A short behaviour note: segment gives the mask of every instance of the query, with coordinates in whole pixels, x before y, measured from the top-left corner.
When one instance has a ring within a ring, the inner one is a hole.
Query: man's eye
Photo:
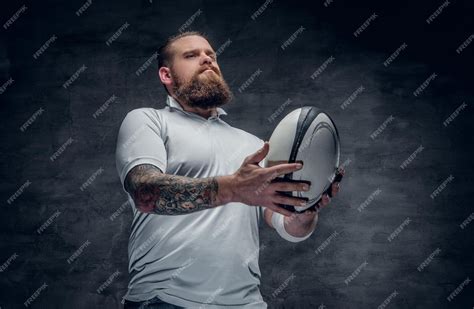
[[[194,57],[196,56],[193,54],[188,54],[190,55],[186,55],[185,58],[189,58]]]

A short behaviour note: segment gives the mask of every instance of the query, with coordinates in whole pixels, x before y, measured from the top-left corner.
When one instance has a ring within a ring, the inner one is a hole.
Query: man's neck
[[[212,116],[217,116],[218,112],[216,107],[204,108],[196,107],[192,107],[187,103],[181,100],[180,100],[174,96],[172,96],[181,106],[185,111],[190,112],[197,114],[206,119],[207,119]]]

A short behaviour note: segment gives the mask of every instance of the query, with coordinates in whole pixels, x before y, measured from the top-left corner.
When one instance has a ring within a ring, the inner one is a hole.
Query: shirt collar
[[[171,107],[186,112],[182,107],[179,102],[177,102],[174,98],[169,95],[167,97],[166,104]],[[227,114],[224,109],[223,109],[219,107],[216,108],[217,114],[218,118],[219,117],[223,115],[227,115]]]

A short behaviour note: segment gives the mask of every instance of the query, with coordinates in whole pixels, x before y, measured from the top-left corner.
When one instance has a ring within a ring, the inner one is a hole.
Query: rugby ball
[[[286,192],[285,194],[297,197],[308,199],[307,206],[299,207],[288,205],[281,205],[282,207],[295,212],[302,212],[316,204],[322,196],[323,193],[328,189],[335,178],[340,159],[340,141],[338,131],[334,123],[328,114],[318,108],[311,106],[305,106],[292,111],[279,122],[272,134],[269,141],[269,152],[264,163],[267,168],[278,164],[287,163],[293,163],[299,161],[303,161],[303,169],[279,177],[274,181],[311,181],[310,191],[295,191],[290,193]]]

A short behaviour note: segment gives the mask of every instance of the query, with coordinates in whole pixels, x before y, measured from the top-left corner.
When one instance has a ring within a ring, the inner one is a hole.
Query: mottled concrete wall
[[[296,107],[313,104],[330,112],[339,128],[342,144],[342,157],[347,172],[339,196],[321,213],[318,227],[311,239],[299,244],[286,243],[267,227],[261,230],[262,293],[271,308],[373,308],[390,299],[389,308],[467,308],[474,307],[473,284],[462,283],[474,276],[473,233],[474,223],[465,223],[474,210],[468,194],[472,193],[473,97],[473,44],[455,52],[473,33],[473,5],[459,1],[447,4],[435,1],[394,3],[334,1],[301,2],[273,1],[220,3],[216,1],[152,1],[66,2],[56,1],[1,4],[0,88],[3,144],[1,142],[2,210],[0,229],[0,304],[1,308],[20,308],[38,289],[39,295],[30,305],[39,308],[118,308],[127,285],[127,244],[132,215],[129,209],[116,172],[114,156],[117,129],[127,112],[137,107],[164,107],[165,93],[156,76],[156,60],[142,72],[136,72],[156,51],[163,39],[179,30],[194,13],[196,17],[187,29],[204,31],[210,35],[215,49],[225,47],[218,61],[235,94],[235,101],[226,107],[228,122],[267,140],[279,119]],[[258,76],[244,91],[238,90],[255,71]],[[457,108],[460,113],[446,127],[443,123]],[[114,280],[99,294],[97,289],[112,275]],[[416,157],[403,169],[399,166],[416,151]],[[446,298],[461,285],[462,289],[450,302]],[[431,254],[433,258],[421,271],[416,270]],[[388,65],[383,64],[399,48],[399,54]],[[71,264],[67,261],[81,247],[81,253]],[[112,42],[106,43],[121,27],[123,32]],[[444,182],[446,186],[433,198],[429,197]],[[78,78],[65,84],[76,71]],[[18,11],[15,22],[6,23]],[[92,116],[110,99],[101,112]]]

